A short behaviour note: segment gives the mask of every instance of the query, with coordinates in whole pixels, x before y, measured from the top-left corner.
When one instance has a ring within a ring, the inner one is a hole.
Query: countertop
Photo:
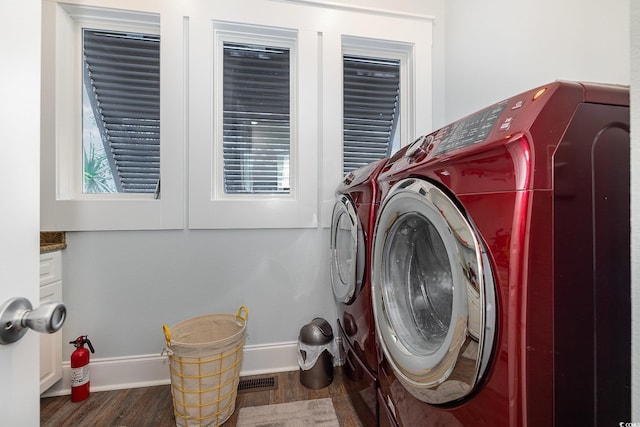
[[[40,232],[40,253],[45,253],[65,249],[67,246],[66,241],[66,237],[65,232]]]

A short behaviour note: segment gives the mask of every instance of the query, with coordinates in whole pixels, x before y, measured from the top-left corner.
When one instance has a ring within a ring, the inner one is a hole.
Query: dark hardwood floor
[[[69,396],[42,398],[40,406],[41,427],[81,426],[110,427],[164,427],[175,426],[170,385],[102,392],[93,392],[89,398],[81,402],[72,403]],[[331,397],[341,427],[365,427],[357,417],[346,390],[341,369],[336,367],[332,384],[325,388],[317,390],[308,389],[300,383],[298,371],[251,377],[245,377],[241,379],[258,379],[271,376],[276,377],[277,388],[270,390],[258,389],[245,391],[237,395],[235,412],[223,426],[235,426],[239,409],[243,407],[255,406]]]

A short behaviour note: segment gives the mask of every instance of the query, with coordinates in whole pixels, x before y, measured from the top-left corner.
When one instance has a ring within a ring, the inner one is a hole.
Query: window
[[[128,193],[159,193],[160,167],[160,37],[155,35],[125,32],[96,30],[83,28],[83,193],[123,192]]]
[[[399,121],[400,73],[400,60],[396,59],[373,58],[364,56],[344,55],[343,60],[344,65],[343,86],[343,173],[345,174],[369,163],[387,157],[391,154],[394,141],[400,140],[396,136]]]
[[[431,127],[432,101],[432,17],[385,11],[370,13],[368,8],[337,7],[321,2],[273,2],[266,0],[249,0],[250,7],[229,3],[222,8],[215,3],[202,0],[184,3],[128,0],[125,9],[113,9],[103,0],[70,1],[50,0],[42,1],[41,230],[116,230],[248,228],[308,228],[329,227],[336,185],[346,171],[391,152]],[[84,42],[96,37],[96,46],[125,43],[129,48],[145,50],[140,55],[103,57],[84,51]],[[153,78],[105,92],[104,83],[123,70],[133,75],[151,72]],[[351,91],[360,84],[366,88],[360,94]],[[154,197],[161,181],[161,197]]]
[[[258,45],[242,44],[225,42],[223,46],[224,53],[223,60],[223,157],[224,193],[229,194],[289,194],[290,126],[290,49]]]
[[[176,12],[171,6],[132,0],[126,3],[130,10],[47,1],[42,1],[42,64],[41,227],[42,231],[184,229],[185,153],[185,67],[184,20],[168,18]],[[162,195],[156,192],[162,180]],[[161,16],[167,18],[161,28]]]
[[[189,152],[189,228],[305,228],[317,226],[318,116],[318,70],[319,47],[317,32],[279,25],[252,25],[223,21],[190,22],[190,49],[194,52],[205,52],[209,54],[190,55],[189,80],[190,141]]]
[[[410,22],[398,18],[397,25],[374,23],[378,18],[369,17],[370,23],[357,29],[345,28],[343,33],[337,34],[331,33],[323,34],[322,42],[323,54],[322,83],[323,105],[323,130],[322,135],[323,159],[335,159],[340,156],[339,161],[323,160],[322,166],[321,225],[329,228],[335,197],[335,190],[343,176],[356,168],[391,155],[412,140],[415,135],[431,129],[431,53],[430,44],[431,24],[428,19]],[[397,17],[385,16],[384,21],[394,21]]]

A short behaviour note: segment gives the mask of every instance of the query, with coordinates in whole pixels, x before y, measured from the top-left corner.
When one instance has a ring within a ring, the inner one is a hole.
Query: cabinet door
[[[62,378],[62,331],[60,330],[53,334],[40,334],[40,392],[41,394]],[[51,302],[62,301],[62,281],[57,281],[40,287],[40,305]]]
[[[56,282],[61,280],[62,271],[61,252],[58,251],[57,251],[40,254],[40,286],[41,286]]]

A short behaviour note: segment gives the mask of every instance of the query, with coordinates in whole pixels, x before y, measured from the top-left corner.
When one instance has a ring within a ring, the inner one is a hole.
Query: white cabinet
[[[53,334],[40,334],[40,392],[41,394],[62,378],[62,331],[60,330]],[[61,251],[56,251],[40,254],[40,298],[39,305],[51,302],[62,302],[62,276]]]

